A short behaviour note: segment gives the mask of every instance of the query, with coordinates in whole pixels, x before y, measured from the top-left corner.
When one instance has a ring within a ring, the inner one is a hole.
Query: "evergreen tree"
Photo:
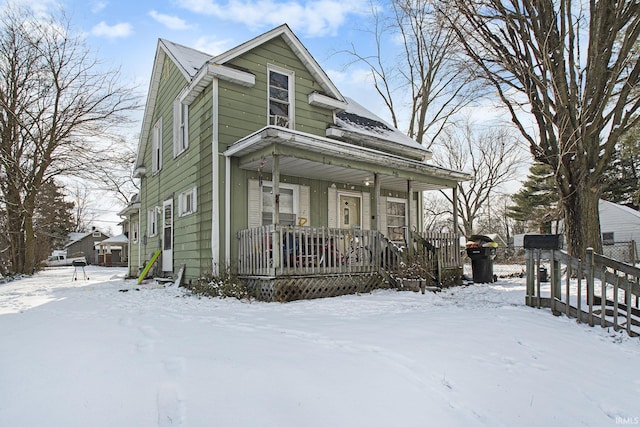
[[[514,204],[508,207],[508,216],[517,221],[525,222],[527,229],[534,229],[541,233],[552,233],[552,223],[561,219],[561,213],[558,207],[558,202],[559,198],[554,176],[550,166],[542,163],[536,162],[530,168],[527,178],[520,191],[512,196],[512,201]]]
[[[613,156],[611,166],[605,173],[603,178],[604,182],[602,198],[609,201],[625,205],[640,210],[640,149],[639,145],[640,137],[640,126],[630,130],[618,144],[618,148]]]
[[[37,244],[36,256],[38,261],[45,259],[55,249],[62,249],[67,242],[69,233],[73,231],[74,225],[73,217],[74,203],[65,200],[63,191],[63,187],[57,184],[52,180],[48,180],[41,188],[37,196],[34,218],[34,227]]]

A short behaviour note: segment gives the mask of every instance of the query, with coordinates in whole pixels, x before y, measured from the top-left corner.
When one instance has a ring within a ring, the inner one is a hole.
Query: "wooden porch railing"
[[[395,245],[379,232],[371,230],[303,227],[295,226],[276,226],[271,225],[239,231],[238,275],[273,277],[278,276],[364,273],[397,270],[407,258],[407,250]],[[434,266],[436,270],[460,266],[459,244],[454,234],[424,233],[420,237],[420,244],[413,244],[422,261]],[[434,276],[440,277],[439,271],[433,271]]]
[[[527,253],[527,271],[526,304],[533,307],[548,307],[556,314],[562,313],[591,325],[599,324],[603,327],[612,327],[616,330],[624,329],[631,336],[640,336],[640,311],[639,307],[640,289],[640,268],[619,262],[595,253],[590,248],[584,260],[571,257],[565,252],[560,250],[549,250],[529,249]],[[541,260],[549,260],[550,270],[548,275],[549,283],[548,292],[542,284],[541,271]]]

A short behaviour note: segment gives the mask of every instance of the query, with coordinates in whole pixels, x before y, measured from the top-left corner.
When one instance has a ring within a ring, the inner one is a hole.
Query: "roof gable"
[[[172,60],[181,71],[187,80],[193,79],[201,68],[213,57],[208,54],[195,49],[178,44],[165,39],[159,39],[158,44],[159,49],[161,48]]]
[[[281,37],[298,57],[325,92],[328,95],[341,101],[345,100],[328,76],[309,52],[289,27],[288,25],[283,24],[232,49],[215,57],[210,61],[213,63],[223,65],[251,50],[266,43],[274,38]]]

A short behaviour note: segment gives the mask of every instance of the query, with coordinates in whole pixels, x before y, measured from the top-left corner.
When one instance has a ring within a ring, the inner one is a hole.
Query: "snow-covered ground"
[[[640,423],[639,339],[597,327],[593,329],[569,319],[524,306],[524,279],[504,279],[490,285],[470,285],[435,294],[391,291],[281,304],[186,297],[183,290],[149,285],[136,286],[135,281],[124,280],[124,269],[88,267],[89,281],[71,281],[73,267],[53,269],[0,286],[0,426],[136,426],[281,426],[553,426],[568,425],[609,426]]]

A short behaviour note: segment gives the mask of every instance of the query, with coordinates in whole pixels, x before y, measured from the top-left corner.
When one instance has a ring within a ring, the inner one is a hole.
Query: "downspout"
[[[138,261],[137,263],[138,271],[135,275],[136,277],[140,274],[141,270],[141,254],[142,246],[141,225],[141,210],[142,209],[138,208]]]
[[[219,128],[218,105],[218,95],[219,91],[218,82],[218,78],[212,79],[212,217],[211,246],[212,272],[214,275],[218,273],[220,249],[219,222],[219,190],[218,186],[219,166],[219,137],[218,132]]]
[[[458,220],[458,206],[457,202],[458,194],[458,187],[457,182],[453,189],[452,195],[453,207],[453,227],[455,243],[454,242],[454,247],[456,251],[456,255],[458,258],[458,264],[461,269],[463,265],[462,257],[460,257],[460,241]]]

